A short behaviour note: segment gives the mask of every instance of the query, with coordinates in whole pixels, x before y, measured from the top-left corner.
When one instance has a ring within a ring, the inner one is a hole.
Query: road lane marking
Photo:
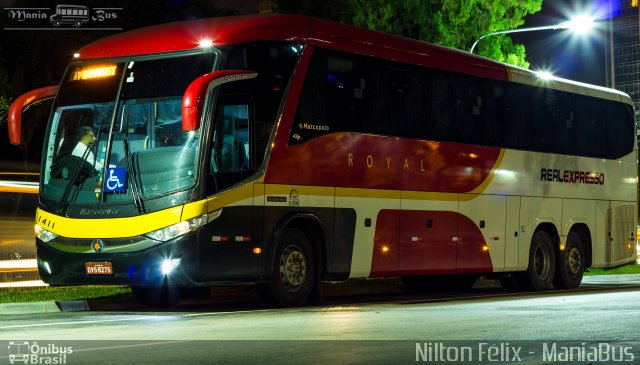
[[[0,330],[3,329],[29,328],[34,327],[59,326],[64,325],[90,324],[93,323],[116,322],[132,321],[141,320],[151,320],[155,317],[146,317],[127,318],[96,320],[81,321],[67,322],[43,323],[20,325],[4,326],[0,327]]]
[[[159,341],[155,342],[138,344],[122,345],[102,347],[90,348],[74,350],[74,352],[81,352],[101,350],[108,350],[124,348],[142,347],[147,346],[161,345],[179,343],[190,342],[185,340],[171,340],[169,341]]]

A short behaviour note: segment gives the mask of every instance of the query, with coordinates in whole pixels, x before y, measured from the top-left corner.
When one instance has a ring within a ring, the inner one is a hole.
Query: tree
[[[7,118],[7,114],[10,106],[10,100],[4,96],[0,94],[0,125],[1,125],[6,122]]]
[[[515,29],[524,23],[524,16],[540,11],[542,0],[360,0],[330,1],[314,0],[309,1],[295,0],[275,0],[275,8],[277,12],[304,14],[343,22],[371,29],[400,35],[448,47],[468,50],[475,40],[484,34],[500,30]],[[500,35],[487,38],[478,44],[478,54],[494,59],[523,67],[528,67],[524,46],[513,43],[508,36]]]

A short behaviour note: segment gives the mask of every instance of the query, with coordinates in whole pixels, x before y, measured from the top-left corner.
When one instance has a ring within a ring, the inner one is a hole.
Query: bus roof
[[[197,50],[201,40],[211,40],[215,46],[253,41],[274,40],[283,40],[302,41],[307,36],[312,18],[301,16],[237,16],[229,17],[204,19],[176,22],[147,27],[121,33],[98,40],[83,47],[78,51],[80,59],[108,58],[193,50]]]
[[[534,72],[471,54],[467,52],[443,47],[403,37],[320,19],[295,15],[279,15],[261,16],[255,15],[202,19],[170,23],[138,29],[118,34],[95,41],[81,48],[76,58],[81,60],[131,56],[197,50],[202,40],[210,41],[215,46],[234,44],[253,41],[290,41],[302,43],[312,39],[354,52],[392,59],[398,61],[480,76],[495,79],[540,86],[614,100],[619,100],[631,104],[631,99],[625,94],[619,91],[557,78],[543,83]]]

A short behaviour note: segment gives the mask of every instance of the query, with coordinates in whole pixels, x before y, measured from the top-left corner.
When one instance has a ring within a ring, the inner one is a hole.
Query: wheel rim
[[[536,249],[534,255],[534,266],[535,272],[538,278],[542,280],[546,280],[549,277],[551,269],[550,260],[550,252],[548,248],[543,244],[539,244]]]
[[[305,284],[307,269],[307,264],[303,251],[296,245],[289,245],[284,249],[280,258],[280,277],[282,285],[287,291],[292,292],[298,291]]]
[[[582,265],[582,259],[580,251],[575,247],[571,247],[569,251],[566,255],[566,263],[569,273],[573,274],[577,274],[581,271]]]

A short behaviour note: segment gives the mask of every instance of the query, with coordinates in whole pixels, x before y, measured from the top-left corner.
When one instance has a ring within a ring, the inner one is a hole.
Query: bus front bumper
[[[188,234],[163,243],[159,243],[139,251],[107,253],[101,252],[75,252],[62,251],[36,238],[38,262],[38,268],[41,279],[46,283],[56,286],[71,285],[123,285],[142,286],[155,285],[162,283],[178,286],[197,286],[196,277],[198,263],[194,254],[195,238],[193,234]],[[108,247],[110,242],[105,239],[103,244]]]

